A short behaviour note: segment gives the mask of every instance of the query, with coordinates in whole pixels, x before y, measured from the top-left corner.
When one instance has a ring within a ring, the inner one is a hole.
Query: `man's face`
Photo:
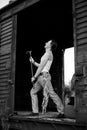
[[[45,50],[47,48],[51,48],[51,43],[52,41],[51,40],[45,43]]]

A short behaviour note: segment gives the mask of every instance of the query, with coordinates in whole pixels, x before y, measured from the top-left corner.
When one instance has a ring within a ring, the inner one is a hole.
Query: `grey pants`
[[[38,113],[39,111],[38,105],[38,101],[37,92],[41,90],[42,88],[43,90],[43,96],[44,96],[42,104],[42,111],[46,111],[46,109],[48,102],[49,96],[51,98],[56,105],[58,113],[63,113],[64,109],[62,102],[58,95],[54,92],[51,82],[51,77],[49,73],[44,72],[43,74],[39,76],[36,82],[30,92],[32,105],[32,110],[34,113]]]

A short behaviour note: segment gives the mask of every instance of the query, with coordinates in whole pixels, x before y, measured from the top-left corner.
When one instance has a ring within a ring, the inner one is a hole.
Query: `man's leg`
[[[49,95],[55,104],[56,104],[58,113],[59,113],[63,114],[64,112],[64,107],[60,98],[59,97],[54,91],[50,80],[48,80],[47,83]]]
[[[41,88],[41,87],[38,82],[38,80],[34,85],[30,92],[31,97],[32,109],[33,113],[38,113],[39,111],[38,104],[38,100],[37,93]]]
[[[46,110],[48,103],[49,98],[48,89],[46,85],[45,86],[43,90],[43,96],[42,109],[42,114],[46,113]]]

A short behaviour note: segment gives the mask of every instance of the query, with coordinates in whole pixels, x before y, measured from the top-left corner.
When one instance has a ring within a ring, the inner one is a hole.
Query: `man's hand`
[[[35,62],[33,58],[31,56],[30,59],[29,59],[31,63],[33,63],[34,65]]]
[[[31,82],[34,82],[36,78],[34,76],[31,78]]]

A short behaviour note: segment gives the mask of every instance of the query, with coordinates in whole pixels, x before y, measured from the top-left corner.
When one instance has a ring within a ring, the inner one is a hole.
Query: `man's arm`
[[[31,56],[30,58],[30,62],[31,62],[37,67],[39,67],[40,64],[34,61],[34,60]]]
[[[34,65],[37,67],[39,67],[40,64],[34,61]]]

